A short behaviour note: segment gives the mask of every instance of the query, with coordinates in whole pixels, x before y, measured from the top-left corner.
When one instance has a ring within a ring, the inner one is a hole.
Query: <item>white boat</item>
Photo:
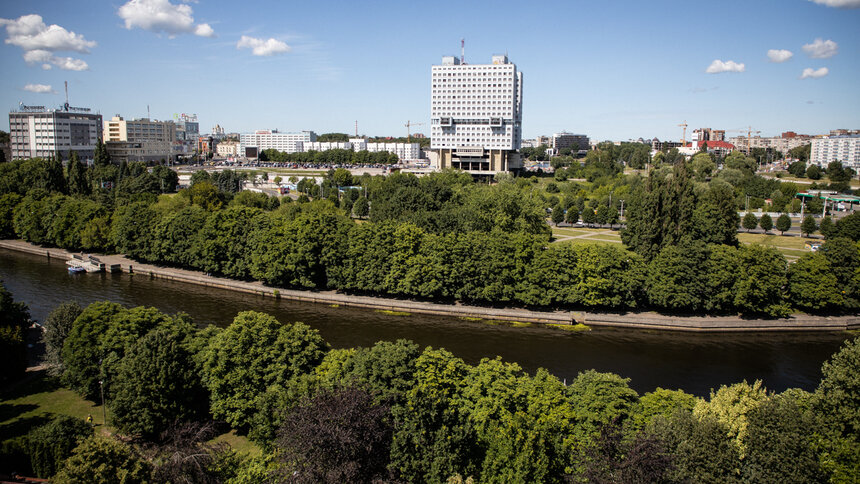
[[[105,264],[95,257],[73,254],[72,258],[65,263],[69,266],[69,270],[71,273],[73,268],[88,272],[103,272],[105,269]],[[79,270],[74,272],[80,272]]]

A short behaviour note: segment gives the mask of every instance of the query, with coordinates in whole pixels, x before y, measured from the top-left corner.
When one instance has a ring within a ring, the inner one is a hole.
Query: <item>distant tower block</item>
[[[521,147],[522,131],[522,97],[523,75],[505,55],[493,55],[489,64],[465,64],[462,52],[461,57],[447,56],[442,58],[442,65],[432,65],[431,115],[431,148],[435,153],[438,168],[455,168],[464,170],[474,175],[488,178],[497,173],[517,170],[522,167],[521,157],[515,152]]]

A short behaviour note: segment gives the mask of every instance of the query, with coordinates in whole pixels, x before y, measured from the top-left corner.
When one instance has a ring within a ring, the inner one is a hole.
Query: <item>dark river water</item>
[[[302,321],[317,329],[334,348],[368,346],[380,340],[410,339],[423,346],[443,347],[472,364],[485,357],[501,356],[531,372],[542,367],[568,382],[585,369],[616,373],[631,379],[630,386],[641,393],[660,387],[683,390],[703,397],[722,384],[761,379],[769,390],[780,391],[794,386],[813,391],[819,381],[821,364],[833,354],[850,335],[846,333],[695,334],[619,329],[595,329],[589,332],[573,333],[542,327],[518,328],[467,321],[457,318],[418,315],[394,316],[368,310],[299,303],[129,274],[96,274],[68,275],[64,261],[0,249],[0,278],[18,301],[28,303],[33,318],[41,320],[60,303],[74,299],[82,305],[106,299],[127,306],[153,306],[166,313],[187,312],[199,324],[227,325],[238,312],[251,309],[272,314],[282,321]]]

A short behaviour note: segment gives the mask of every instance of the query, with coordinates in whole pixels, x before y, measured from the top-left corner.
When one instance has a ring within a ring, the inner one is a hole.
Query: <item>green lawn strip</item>
[[[738,233],[738,239],[741,243],[752,244],[758,244],[775,247],[786,255],[792,255],[797,256],[799,251],[809,251],[805,246],[808,243],[821,243],[822,239],[816,239],[803,237],[783,236],[771,234]]]
[[[17,384],[11,391],[3,391],[0,395],[0,443],[25,435],[31,430],[49,421],[52,415],[67,415],[85,420],[88,415],[92,415],[94,424],[100,429],[112,432],[112,427],[103,427],[103,418],[102,407],[81,397],[71,390],[61,387],[56,379],[42,374],[33,376],[31,380]],[[261,449],[245,436],[238,435],[232,430],[215,438],[212,442],[225,442],[238,452],[255,456],[260,455]]]
[[[262,452],[261,448],[251,441],[245,436],[237,435],[235,429],[214,438],[211,442],[218,443],[222,442],[227,444],[234,450],[239,453],[246,454],[250,456],[259,456]]]
[[[10,391],[4,391],[0,398],[0,442],[24,435],[34,428],[43,424],[50,420],[52,414],[63,414],[83,419],[92,414],[95,426],[103,427],[102,407],[81,397],[71,390],[60,387],[56,379],[42,375],[34,375],[31,380],[20,383]]]

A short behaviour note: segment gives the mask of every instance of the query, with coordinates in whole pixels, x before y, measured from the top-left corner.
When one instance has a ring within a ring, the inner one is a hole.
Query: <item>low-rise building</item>
[[[318,136],[312,131],[305,131],[294,133],[281,133],[276,130],[259,130],[252,133],[245,133],[240,135],[240,153],[246,153],[246,148],[253,147],[259,152],[269,149],[274,149],[281,152],[290,153],[301,152],[303,148],[303,143],[315,142]]]
[[[239,141],[222,141],[217,144],[216,149],[216,154],[220,157],[234,157],[238,156],[239,152]]]
[[[581,134],[575,134],[564,132],[553,134],[551,146],[556,154],[561,150],[569,147],[574,152],[581,150],[587,150],[590,144],[588,136]]]
[[[175,153],[176,133],[176,124],[172,121],[159,121],[146,118],[126,120],[118,114],[109,120],[104,122],[103,133],[106,148],[113,162],[143,161],[148,162],[173,161]]]

